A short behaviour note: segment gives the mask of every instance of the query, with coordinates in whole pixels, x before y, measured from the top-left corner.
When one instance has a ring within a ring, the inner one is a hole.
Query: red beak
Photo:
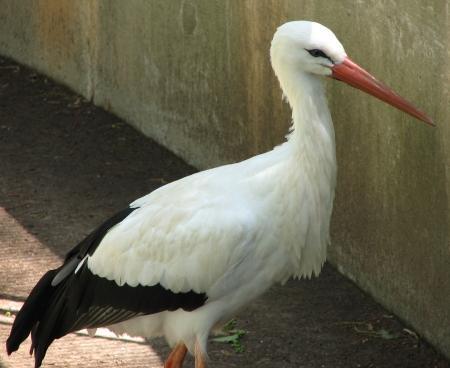
[[[369,73],[351,60],[350,58],[346,57],[343,62],[332,67],[332,78],[345,82],[350,85],[365,92],[370,94],[383,101],[405,112],[430,125],[435,126],[431,119],[424,113],[383,84],[377,80]]]

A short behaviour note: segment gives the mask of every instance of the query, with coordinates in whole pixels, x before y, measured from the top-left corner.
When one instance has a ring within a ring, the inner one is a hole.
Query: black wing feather
[[[114,215],[93,231],[84,239],[66,254],[64,265],[60,269],[52,281],[52,286],[56,286],[70,274],[74,271],[82,259],[87,255],[92,255],[95,251],[103,238],[110,229],[125,219],[131,213],[139,207],[128,207]]]
[[[54,340],[74,331],[84,328],[94,328],[111,325],[137,316],[175,310],[181,308],[188,311],[194,310],[205,304],[207,297],[205,293],[196,293],[192,291],[181,293],[175,293],[159,285],[145,286],[140,285],[133,287],[127,284],[120,286],[115,282],[98,276],[92,273],[87,266],[87,262],[80,264],[86,255],[92,255],[109,229],[124,220],[135,208],[127,208],[111,218],[90,234],[67,254],[64,264],[59,268],[47,272],[33,289],[16,317],[9,337],[6,344],[8,355],[15,351],[31,332],[32,338],[32,350],[35,354],[35,368],[40,366],[48,348]]]
[[[92,255],[105,235],[111,228],[124,220],[130,214],[134,211],[140,207],[127,207],[127,208],[117,213],[106,221],[92,232],[83,240],[80,243],[67,253],[65,260],[66,261],[70,259],[75,255],[82,259],[87,255]]]

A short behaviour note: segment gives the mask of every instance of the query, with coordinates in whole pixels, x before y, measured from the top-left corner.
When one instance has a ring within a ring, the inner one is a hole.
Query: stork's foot
[[[171,352],[164,365],[164,368],[182,368],[183,362],[187,352],[187,348],[184,343],[180,343],[175,346],[175,347]]]

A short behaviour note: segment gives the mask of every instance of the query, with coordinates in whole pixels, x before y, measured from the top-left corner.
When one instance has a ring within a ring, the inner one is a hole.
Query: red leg
[[[183,343],[178,343],[175,347],[171,352],[164,365],[164,368],[182,368],[183,362],[187,352],[187,348],[186,347]]]
[[[198,344],[196,344],[195,349],[195,368],[207,368],[206,360],[205,356],[199,347]]]

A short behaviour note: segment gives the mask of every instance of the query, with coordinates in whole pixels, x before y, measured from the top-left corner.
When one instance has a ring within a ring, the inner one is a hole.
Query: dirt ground
[[[0,58],[0,325],[0,368],[33,367],[33,362],[26,352],[29,345],[10,357],[6,356],[3,345],[13,319],[14,311],[46,268],[57,266],[62,255],[106,217],[123,208],[131,201],[163,184],[192,173],[194,169],[159,145],[139,133],[115,116],[97,107],[63,87],[34,72],[7,59]],[[450,367],[449,362],[432,348],[418,335],[327,264],[320,277],[312,280],[291,281],[283,287],[277,286],[250,306],[237,317],[237,328],[246,332],[238,345],[244,352],[238,352],[229,344],[211,341],[209,348],[212,367],[307,368],[397,367],[438,368]],[[157,339],[149,345],[142,341],[133,341],[106,336],[91,338],[81,334],[72,334],[54,343],[50,348],[43,367],[161,367],[168,350],[163,340]],[[186,367],[192,367],[194,362],[190,358]]]

